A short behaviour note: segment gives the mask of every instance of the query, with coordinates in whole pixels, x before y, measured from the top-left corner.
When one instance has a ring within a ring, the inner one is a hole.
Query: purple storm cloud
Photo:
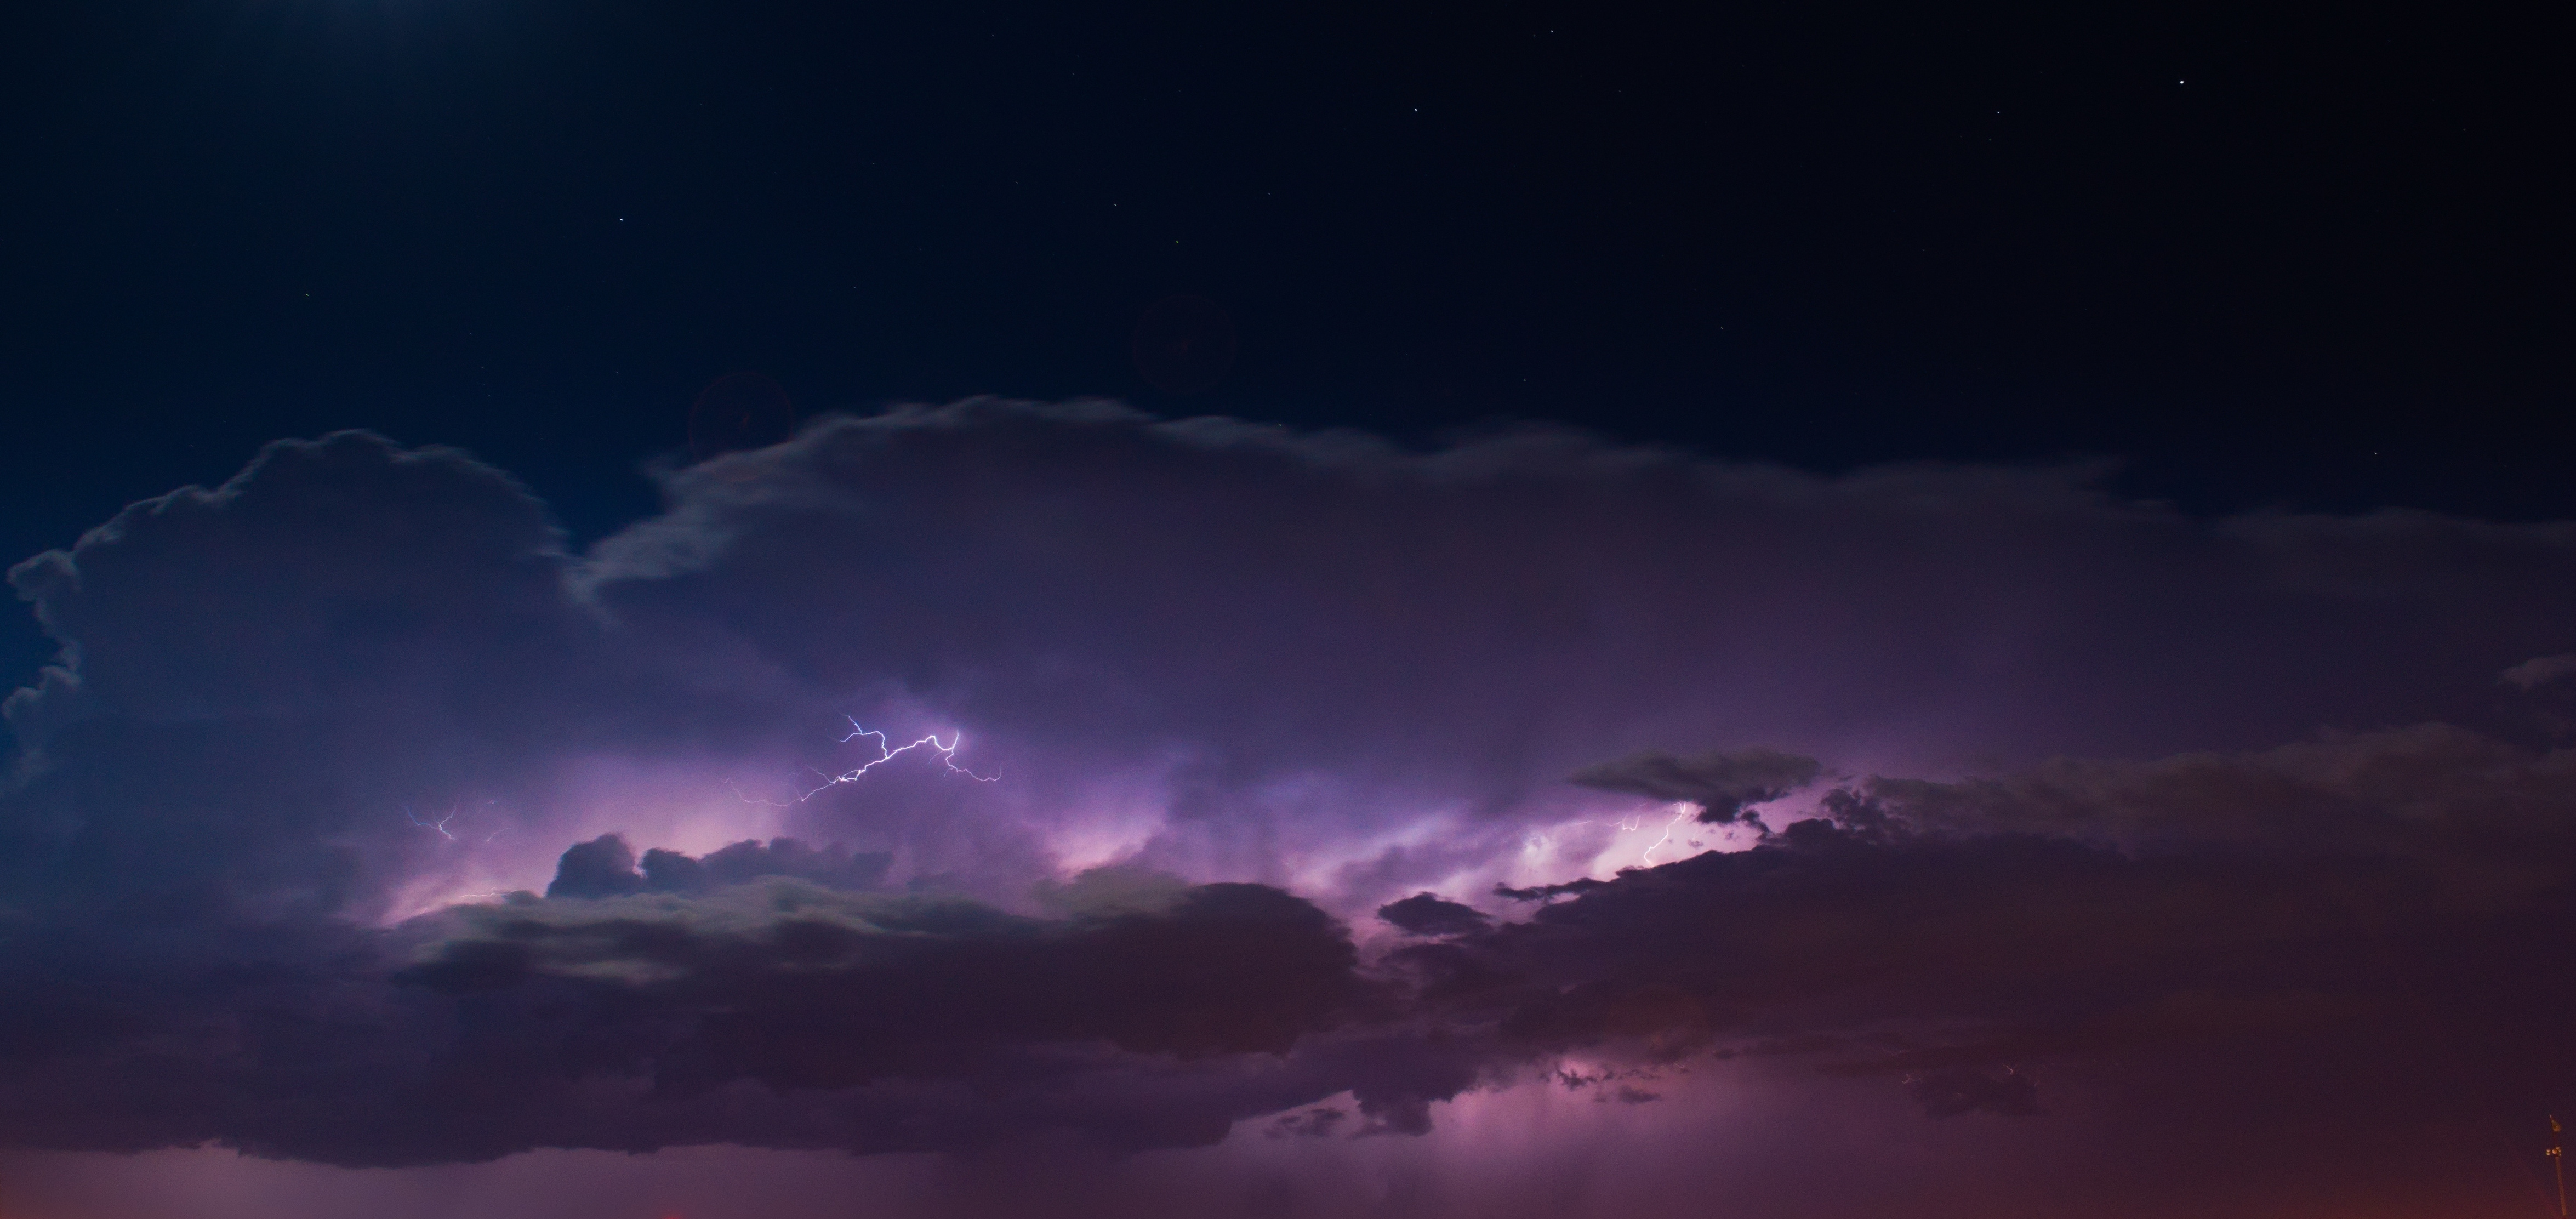
[[[1180,1204],[1214,1215],[1554,1213],[1693,1197],[1670,1171],[1586,1176],[1604,1138],[1697,1156],[1746,1214],[2049,1214],[2280,1214],[2279,1198],[2509,1214],[2536,1180],[2495,1131],[2565,1101],[2576,1072],[2562,1029],[2576,995],[2576,756],[2556,696],[2576,651],[2576,525],[2502,525],[2409,512],[2195,518],[2105,491],[2106,469],[1901,466],[1827,477],[1534,430],[1415,452],[1371,436],[986,400],[813,422],[791,441],[661,473],[666,510],[575,555],[527,488],[466,454],[353,433],[272,445],[229,484],[150,499],[10,576],[63,653],[5,708],[18,742],[0,819],[0,1140],[27,1152],[260,1156],[280,1173],[483,1164],[707,1147],[784,1173],[935,1174],[963,1162],[1053,1165],[1054,1195],[988,1182],[943,1194],[966,1213],[1094,1213]],[[1269,1182],[1278,1157],[1317,1154],[1389,1186],[1371,1199]],[[1875,1178],[1834,1168],[1861,1129],[1902,1152]],[[879,758],[855,724],[954,744]],[[811,1168],[809,1152],[945,1155]],[[691,1214],[793,1209],[755,1191]],[[545,1214],[640,1214],[605,1193]]]

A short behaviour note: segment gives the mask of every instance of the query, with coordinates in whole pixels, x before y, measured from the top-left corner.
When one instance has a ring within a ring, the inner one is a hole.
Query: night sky
[[[2536,1219],[2561,1212],[2549,1115],[2576,1121],[2576,484],[2562,439],[2576,395],[2576,21],[2560,6],[1073,6],[370,0],[38,3],[0,9],[0,557],[21,607],[0,622],[0,1219],[1084,1219],[2118,1217]]]

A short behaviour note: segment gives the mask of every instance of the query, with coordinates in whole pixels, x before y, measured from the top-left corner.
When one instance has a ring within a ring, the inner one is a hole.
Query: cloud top
[[[2196,520],[2108,495],[2094,470],[1901,467],[1828,478],[1536,431],[1417,453],[1374,438],[1145,417],[1117,406],[975,402],[816,422],[791,442],[665,473],[669,512],[572,556],[525,488],[465,455],[355,433],[273,446],[224,487],[164,495],[11,574],[64,655],[6,708],[18,741],[0,819],[0,1141],[117,1150],[205,1143],[348,1165],[473,1161],[539,1147],[950,1150],[1067,1136],[1125,1150],[1213,1143],[1242,1121],[1299,1141],[1425,1131],[1443,1104],[1514,1086],[1582,1088],[1653,1110],[1688,1070],[1790,1083],[1971,1131],[2095,1119],[2141,1149],[2179,1129],[2314,1148],[2542,1104],[2576,1072],[2557,1042],[2567,984],[2530,964],[2569,956],[2576,767],[2558,739],[2495,713],[2496,686],[2557,682],[2575,649],[2576,533],[2406,514]],[[849,715],[904,731],[959,732],[1004,781],[973,783],[924,750],[827,788]],[[1680,824],[1642,868],[1635,801],[1693,804],[1713,824],[1768,818],[1751,850],[1703,853]]]

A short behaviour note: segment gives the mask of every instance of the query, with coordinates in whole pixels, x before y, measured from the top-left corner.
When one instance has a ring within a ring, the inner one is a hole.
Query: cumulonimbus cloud
[[[2195,1111],[2331,1134],[2410,1113],[2527,1103],[2568,1065],[2549,1043],[2569,909],[2569,755],[2488,714],[2505,666],[2575,649],[2576,534],[2410,514],[2198,520],[2108,496],[2090,471],[1910,467],[1828,478],[1535,432],[1429,452],[1210,420],[1159,422],[1120,408],[978,402],[821,422],[789,444],[665,474],[670,511],[573,556],[528,491],[465,455],[352,434],[274,447],[226,487],[166,495],[11,575],[66,655],[7,711],[21,743],[0,813],[0,1136],[19,1144],[128,1150],[215,1140],[269,1154],[366,1165],[481,1159],[539,1146],[948,1149],[1074,1129],[1127,1149],[1211,1142],[1240,1120],[1298,1111],[1294,1134],[1422,1130],[1438,1102],[1585,1054],[1646,1103],[1652,1073],[1724,1062],[1884,1082],[1887,1101],[1964,1121],[2049,1121],[2067,1097],[2119,1097],[2147,1118]],[[1831,786],[1751,849],[1582,879],[1527,871],[1531,828],[1617,798],[1694,802],[1721,820],[1807,784]],[[892,769],[806,799],[791,765],[877,710],[969,731],[1006,782]],[[620,818],[652,790],[585,786],[602,770],[682,777],[690,806],[745,819],[686,851]],[[534,892],[404,919],[403,893],[487,856]],[[1097,837],[1118,865],[1069,882],[1071,851]]]

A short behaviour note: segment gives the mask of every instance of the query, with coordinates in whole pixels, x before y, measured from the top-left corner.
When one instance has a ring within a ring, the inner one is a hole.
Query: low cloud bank
[[[205,1142],[346,1165],[475,1161],[534,1147],[960,1149],[1069,1133],[1117,1150],[1205,1144],[1248,1118],[1297,1138],[1423,1131],[1442,1102],[1485,1087],[1581,1079],[1650,1106],[1663,1073],[1752,1069],[1850,1085],[1943,1123],[2045,1124],[2071,1104],[2119,1113],[2144,1150],[2173,1129],[2325,1142],[2533,1107],[2576,1086],[2556,1033],[2568,1003],[2576,770],[2556,720],[2524,713],[2575,647],[2576,532],[2400,514],[2195,521],[2105,496],[2087,471],[1906,468],[1824,478],[1538,432],[1431,453],[1212,420],[1158,422],[1116,407],[975,403],[820,423],[789,444],[667,475],[670,512],[572,556],[526,489],[463,454],[352,434],[274,446],[225,488],[174,492],[11,572],[65,657],[6,707],[18,744],[0,821],[0,1141],[117,1151]],[[1638,800],[1695,805],[1704,823],[1758,821],[1753,847],[1592,878],[1529,872],[1527,836],[1558,818],[1635,812]],[[794,787],[797,764],[851,714],[965,729],[1004,782],[973,783],[920,756],[848,784]],[[403,919],[409,896],[501,873],[534,890]]]

